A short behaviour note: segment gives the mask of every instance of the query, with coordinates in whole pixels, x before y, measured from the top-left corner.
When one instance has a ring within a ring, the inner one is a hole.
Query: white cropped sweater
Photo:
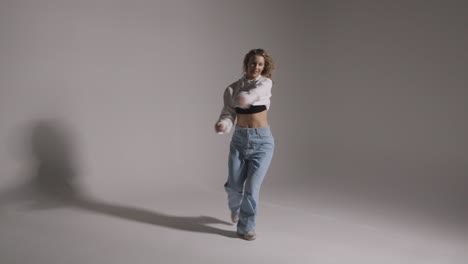
[[[229,133],[236,119],[236,113],[235,108],[238,107],[246,109],[253,105],[265,105],[269,110],[272,85],[272,80],[261,75],[253,80],[249,80],[244,76],[235,82],[228,86],[225,90],[223,98],[224,98],[224,104],[219,117],[217,124],[221,123],[225,129],[219,134]],[[239,105],[239,97],[245,97],[247,104],[245,105]]]

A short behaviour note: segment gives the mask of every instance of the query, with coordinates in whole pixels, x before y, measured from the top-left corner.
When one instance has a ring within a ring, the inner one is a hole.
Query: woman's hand
[[[248,108],[249,105],[248,105],[246,96],[244,94],[240,94],[242,95],[239,95],[238,99],[239,107],[244,108]]]
[[[214,128],[215,128],[216,133],[221,134],[229,133],[232,128],[233,124],[231,120],[229,119],[221,119],[216,123]]]
[[[254,95],[256,94],[250,94],[249,92],[243,91],[245,92],[242,92],[238,95],[237,100],[239,107],[242,108],[246,109],[250,107],[257,99],[258,101],[258,96]]]
[[[216,133],[222,133],[224,132],[226,128],[225,129],[224,123],[221,122],[217,122],[215,125],[215,129]]]

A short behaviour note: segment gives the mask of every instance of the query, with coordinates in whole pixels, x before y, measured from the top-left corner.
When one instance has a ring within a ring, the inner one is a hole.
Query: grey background
[[[221,190],[226,177],[229,136],[217,136],[212,128],[221,110],[223,89],[242,74],[241,62],[245,53],[252,48],[264,48],[271,54],[278,67],[273,74],[274,86],[269,121],[276,140],[275,156],[263,186],[262,193],[267,201],[283,206],[312,210],[318,206],[327,208],[327,213],[336,217],[349,216],[370,222],[378,220],[402,224],[420,222],[445,225],[444,229],[465,238],[467,234],[468,130],[466,119],[468,113],[467,66],[468,58],[467,3],[463,1],[112,1],[25,1],[1,0],[0,6],[0,189],[5,192],[38,175],[31,149],[31,137],[37,124],[47,121],[53,126],[65,129],[67,151],[73,164],[73,179],[87,195],[111,200],[144,199],[160,189],[171,188],[188,191],[192,188]]]

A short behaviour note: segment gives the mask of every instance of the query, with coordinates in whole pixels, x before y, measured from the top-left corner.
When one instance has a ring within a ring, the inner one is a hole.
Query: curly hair
[[[264,69],[261,73],[261,75],[266,77],[271,78],[272,74],[272,70],[273,71],[275,67],[274,63],[272,59],[265,50],[261,49],[251,49],[245,56],[243,62],[243,69],[244,73],[247,72],[248,64],[251,57],[257,55],[264,57],[265,63]]]

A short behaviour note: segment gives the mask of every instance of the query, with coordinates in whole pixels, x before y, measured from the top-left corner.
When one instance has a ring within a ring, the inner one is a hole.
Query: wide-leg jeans
[[[273,136],[270,127],[250,128],[242,128],[236,126],[231,140],[228,163],[228,179],[224,186],[228,196],[228,205],[231,213],[239,215],[239,221],[237,225],[237,232],[242,234],[255,229],[255,218],[257,214],[259,199],[260,188],[272,160],[275,145]]]

